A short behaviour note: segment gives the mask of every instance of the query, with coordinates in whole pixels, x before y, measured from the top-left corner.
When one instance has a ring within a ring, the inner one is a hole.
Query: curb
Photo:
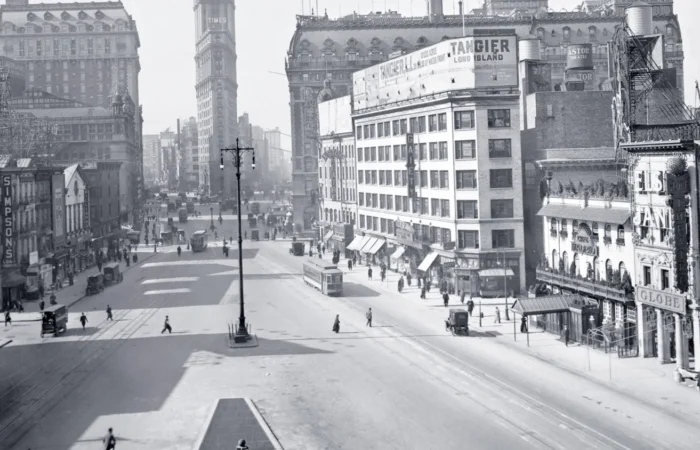
[[[132,265],[124,269],[123,272],[126,272],[138,266],[138,264],[144,262],[149,259],[158,254],[159,253],[153,253],[139,259],[138,263]],[[84,294],[72,301],[65,303],[66,308],[70,308],[84,299],[88,296]],[[36,322],[41,321],[41,317],[35,319],[30,319],[20,320],[22,319],[17,320],[13,318],[13,322],[20,322],[24,323],[29,322]],[[38,311],[36,314],[40,314]]]
[[[276,450],[284,450],[281,444],[267,422],[262,415],[254,401],[249,398],[245,398],[245,400],[254,416],[255,416],[258,422],[263,429],[270,442]]]
[[[2,348],[8,345],[14,341],[12,340],[8,340],[4,342],[5,343],[0,344],[0,348]]]

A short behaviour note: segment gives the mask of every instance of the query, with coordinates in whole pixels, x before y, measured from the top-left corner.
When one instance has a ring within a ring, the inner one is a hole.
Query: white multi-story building
[[[357,168],[356,163],[355,140],[353,134],[351,96],[344,96],[319,103],[320,152],[319,157],[319,235],[327,248],[344,252],[354,238],[353,227],[356,222],[357,213],[356,208],[356,178]]]
[[[383,262],[391,268],[429,276],[445,284],[440,287],[473,295],[503,295],[504,291],[518,293],[524,289],[522,178],[515,44],[515,37],[505,35],[488,41],[501,46],[498,52],[494,46],[486,48],[482,38],[469,37],[445,41],[417,52],[354,74],[353,106],[357,153],[358,231],[365,234],[351,243],[350,249],[376,262]]]
[[[71,249],[70,254],[70,269],[74,272],[79,272],[86,268],[88,261],[87,245],[92,237],[90,219],[89,192],[82,174],[82,169],[76,164],[68,167],[64,170],[65,204],[65,229],[68,245]]]

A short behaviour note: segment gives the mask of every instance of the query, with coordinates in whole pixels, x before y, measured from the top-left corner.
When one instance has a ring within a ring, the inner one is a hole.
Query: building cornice
[[[657,150],[672,151],[686,151],[691,149],[696,145],[694,140],[669,140],[667,141],[650,141],[644,142],[620,143],[620,149],[630,152],[645,152]]]
[[[103,9],[124,9],[124,4],[120,1],[108,1],[104,2],[81,2],[63,3],[61,2],[49,4],[44,3],[40,3],[24,5],[4,5],[0,6],[0,13],[7,11],[17,12],[18,11],[39,11],[56,10],[60,9],[64,10]]]

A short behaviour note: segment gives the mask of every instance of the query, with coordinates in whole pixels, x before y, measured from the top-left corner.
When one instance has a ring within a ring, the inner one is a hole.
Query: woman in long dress
[[[333,329],[332,331],[336,333],[339,333],[340,323],[339,319],[339,315],[336,315],[336,317],[333,325]]]

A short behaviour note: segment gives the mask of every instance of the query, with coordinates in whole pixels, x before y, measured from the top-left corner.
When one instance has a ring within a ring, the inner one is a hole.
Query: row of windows
[[[405,135],[409,133],[426,133],[426,116],[419,116],[406,119],[397,119],[374,124],[360,125],[356,126],[356,140],[371,139]],[[509,128],[511,124],[511,114],[510,109],[488,109],[487,114],[489,128]],[[475,111],[454,111],[454,130],[475,129]],[[427,115],[427,132],[438,132],[447,130],[447,112]]]
[[[355,171],[350,168],[346,166],[342,167],[336,166],[336,176],[339,178],[338,181],[348,180],[349,179],[351,180],[355,178]],[[324,166],[319,168],[319,178],[323,179],[327,179],[331,178],[332,174],[332,168],[330,167]]]
[[[358,184],[370,185],[397,186],[406,186],[408,183],[408,174],[407,170],[394,170],[392,176],[392,170],[360,170],[358,173]],[[490,188],[512,188],[513,184],[512,169],[490,169],[489,174]],[[478,189],[478,178],[476,170],[460,170],[455,172],[455,183],[456,189]],[[430,188],[449,189],[449,171],[430,171]],[[427,187],[428,182],[427,171],[417,171],[418,181],[418,187]]]
[[[389,162],[406,161],[407,157],[407,144],[399,145],[358,148],[358,161],[365,162]],[[449,159],[448,143],[444,141],[442,142],[422,143],[415,145],[418,150],[417,159],[421,161],[444,161]],[[488,139],[489,159],[508,158],[512,157],[512,139]],[[474,140],[460,140],[455,142],[454,156],[455,160],[465,160],[476,159],[476,144]]]
[[[598,30],[595,26],[588,26],[588,36],[592,39],[596,39]],[[562,30],[562,36],[565,41],[571,39],[571,29],[568,27],[564,27]],[[537,35],[539,39],[545,39],[545,29],[541,27],[537,29]],[[665,30],[667,36],[674,36],[674,30],[672,25],[667,25]],[[583,31],[579,28],[576,32],[577,37],[583,37]],[[550,34],[552,38],[557,37],[557,30],[551,30]],[[603,28],[602,36],[608,36],[608,30]],[[654,34],[659,34],[659,30],[657,26],[654,29]]]
[[[408,212],[415,214],[430,215],[437,217],[450,217],[450,200],[432,199],[419,197],[410,202],[407,196],[384,194],[368,193],[360,192],[358,198],[358,205],[370,208]],[[491,219],[505,219],[514,217],[514,204],[513,199],[491,199]],[[474,200],[457,200],[456,204],[457,208],[457,219],[479,219],[478,202]]]
[[[112,38],[79,38],[61,39],[56,38],[52,39],[20,40],[17,44],[17,54],[19,57],[30,56],[67,56],[104,54],[108,55],[112,54],[113,46],[116,46],[117,52],[123,54],[127,48],[126,42],[118,38],[115,42]],[[11,56],[15,54],[15,46],[12,44],[7,44],[4,48],[7,54]]]

